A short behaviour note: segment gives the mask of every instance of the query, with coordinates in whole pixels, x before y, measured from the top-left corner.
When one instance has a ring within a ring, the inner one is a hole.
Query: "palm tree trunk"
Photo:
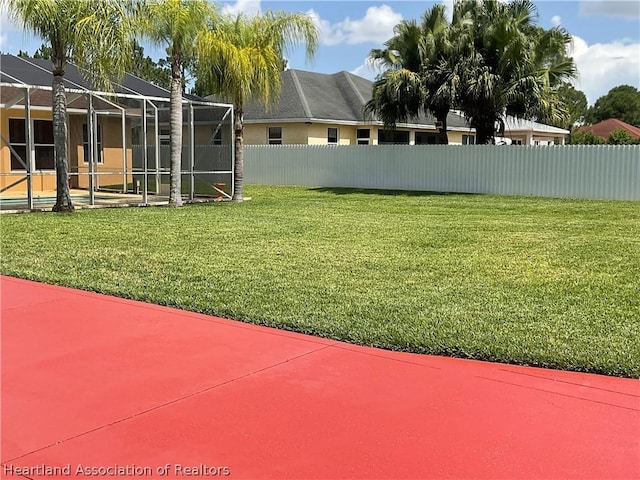
[[[489,125],[482,124],[482,123],[476,126],[476,144],[482,145],[491,144],[494,137],[495,129],[493,122],[490,127]]]
[[[242,102],[235,101],[234,106],[234,139],[235,143],[234,188],[233,201],[242,202],[243,200],[243,135],[244,131],[243,118],[243,106]]]
[[[438,140],[438,144],[447,145],[449,144],[447,130],[448,127],[447,122],[447,118],[448,110],[440,110],[435,112],[435,116],[438,123],[439,121],[439,125],[438,132],[439,130]]]
[[[59,61],[54,60],[54,72],[52,88],[52,110],[54,145],[54,153],[56,173],[56,202],[52,210],[55,212],[72,212],[74,208],[70,197],[68,167],[67,117],[66,108],[66,97],[64,83],[64,69]]]
[[[170,178],[170,184],[169,207],[178,207],[182,206],[181,188],[181,174],[182,140],[183,115],[182,104],[182,80],[180,62],[175,54],[172,63],[172,73],[170,93]]]

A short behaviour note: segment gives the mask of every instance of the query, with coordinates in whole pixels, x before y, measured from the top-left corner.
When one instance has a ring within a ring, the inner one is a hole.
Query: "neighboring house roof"
[[[267,110],[257,102],[249,102],[244,108],[245,123],[261,123],[267,120],[276,120],[280,122],[327,122],[349,124],[381,123],[364,118],[363,107],[372,96],[373,82],[348,72],[344,71],[333,74],[326,74],[292,69],[282,72],[282,91],[276,105]],[[448,129],[469,131],[469,126],[463,116],[450,111],[447,119]],[[419,118],[399,125],[416,125],[434,128],[435,120],[433,116],[421,114]],[[214,96],[206,98],[217,98]]]
[[[281,122],[328,122],[348,124],[378,123],[365,118],[362,107],[372,98],[373,82],[343,70],[332,75],[292,69],[282,72],[282,91],[276,105],[267,110],[257,102],[249,102],[244,109],[245,123],[263,123],[270,120]],[[522,120],[509,117],[505,123],[505,134],[522,131],[555,135],[568,135],[570,131],[527,120]],[[473,131],[463,113],[458,111],[450,111],[447,118],[448,130]],[[418,119],[399,124],[399,126],[411,126],[435,129],[435,119],[432,115],[422,113]],[[213,96],[207,98],[217,98]]]
[[[53,77],[51,71],[52,65],[50,60],[42,59],[23,58],[12,55],[2,54],[0,58],[0,83],[7,84],[43,87],[51,88]],[[121,94],[128,94],[169,99],[170,94],[168,90],[126,73],[122,80],[113,86],[115,92]],[[75,65],[68,64],[65,71],[65,88],[73,90],[94,90],[90,84],[84,79]]]
[[[595,135],[607,139],[614,130],[621,130],[625,131],[635,138],[640,138],[640,128],[635,127],[620,120],[611,118],[595,124],[586,126],[579,127],[577,131],[586,132],[591,132]]]
[[[505,134],[524,132],[529,132],[553,135],[566,135],[570,134],[570,130],[563,129],[529,120],[514,118],[516,117],[507,117],[505,124]]]

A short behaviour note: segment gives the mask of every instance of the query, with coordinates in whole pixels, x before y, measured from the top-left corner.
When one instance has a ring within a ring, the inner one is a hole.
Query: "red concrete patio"
[[[1,478],[48,478],[98,476],[113,478],[214,478],[369,479],[472,478],[625,479],[640,478],[640,381],[636,380],[383,351],[101,295],[1,277],[2,329]]]

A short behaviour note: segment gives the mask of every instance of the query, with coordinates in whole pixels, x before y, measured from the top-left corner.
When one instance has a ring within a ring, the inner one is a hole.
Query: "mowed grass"
[[[566,200],[478,195],[449,195],[283,187],[248,187],[249,202],[185,206],[181,209],[147,208],[85,210],[69,215],[41,214],[1,215],[3,274],[85,289],[358,343],[401,350],[636,377],[640,376],[640,204],[632,202]]]

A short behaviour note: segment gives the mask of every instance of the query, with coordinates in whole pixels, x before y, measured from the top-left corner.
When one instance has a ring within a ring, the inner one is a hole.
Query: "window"
[[[90,157],[89,151],[88,134],[88,128],[87,124],[83,124],[83,163],[87,164]],[[103,152],[102,133],[102,129],[101,125],[97,125],[97,151],[98,149],[97,158],[97,163],[103,163]]]
[[[462,135],[462,144],[465,145],[474,145],[475,143],[475,136],[473,135]]]
[[[53,122],[48,120],[33,120],[32,124],[33,144],[33,155],[36,170],[55,170],[53,130]],[[11,157],[11,170],[26,170],[25,166],[27,147],[26,140],[25,119],[9,119],[9,141],[10,145],[20,157],[19,160],[12,152]]]
[[[370,129],[357,129],[357,144],[360,145],[369,145],[370,143]]]
[[[391,130],[379,130],[378,135],[378,144],[382,145],[397,144],[409,144],[409,131]]]
[[[513,140],[512,143],[512,145],[522,145],[522,140]]]
[[[338,128],[328,128],[328,132],[327,137],[328,144],[334,144],[334,145],[338,144]]]
[[[162,146],[170,146],[171,142],[170,129],[166,128],[167,129],[160,129],[159,139],[161,147]]]
[[[271,145],[282,145],[282,127],[268,127],[268,144]]]
[[[25,123],[25,119],[9,119],[9,142],[11,147],[19,156],[19,158],[15,156],[12,150],[11,155],[11,170],[26,170],[26,166],[22,164],[27,162],[26,153],[26,144]]]
[[[425,132],[415,132],[415,145],[434,145],[439,144],[439,136],[437,133]]]
[[[220,129],[218,129],[215,133],[212,140],[212,145],[222,145],[222,130]]]

